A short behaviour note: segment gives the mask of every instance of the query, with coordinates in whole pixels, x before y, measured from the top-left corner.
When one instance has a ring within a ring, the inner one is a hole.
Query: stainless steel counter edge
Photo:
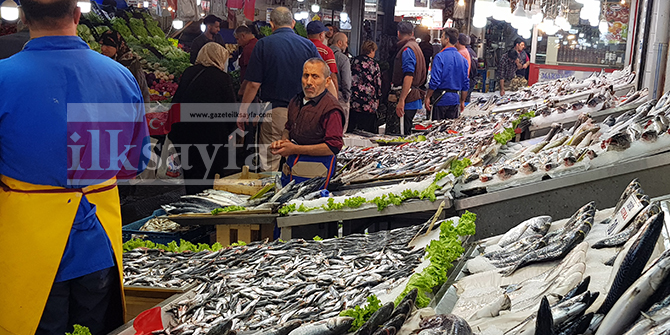
[[[437,197],[435,203],[428,200],[411,200],[406,202],[399,206],[390,206],[379,212],[376,208],[363,209],[361,210],[333,211],[317,213],[299,214],[286,216],[277,218],[277,224],[279,228],[313,224],[325,222],[336,222],[342,220],[347,220],[383,216],[411,213],[435,210],[439,207],[441,202],[445,200],[445,208],[450,208],[453,204],[453,200],[449,197]]]
[[[552,179],[520,186],[491,193],[460,199],[454,200],[454,206],[456,210],[462,210],[500,201],[516,198],[562,188],[583,183],[648,169],[666,165],[670,165],[670,152],[666,152],[658,155],[642,158],[615,165],[609,166],[574,174],[556,179]]]

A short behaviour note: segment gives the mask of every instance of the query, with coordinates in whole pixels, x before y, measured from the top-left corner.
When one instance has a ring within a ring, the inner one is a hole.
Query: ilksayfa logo
[[[68,181],[77,181],[92,184],[113,178],[125,179],[133,178],[146,162],[143,156],[147,150],[143,150],[144,144],[148,134],[144,118],[144,109],[136,104],[69,104],[67,121],[67,165]]]

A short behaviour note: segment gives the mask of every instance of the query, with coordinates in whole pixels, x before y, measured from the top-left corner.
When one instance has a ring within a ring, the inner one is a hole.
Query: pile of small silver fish
[[[501,273],[508,276],[520,268],[529,264],[554,260],[563,258],[576,246],[582,242],[591,229],[595,213],[595,204],[592,202],[587,204],[574,213],[563,228],[547,233],[551,224],[551,217],[545,216],[536,217],[523,222],[503,236],[498,245],[504,249],[482,255],[495,266],[502,269]]]
[[[421,136],[425,136],[425,140],[407,143],[397,146],[381,146],[368,148],[354,147],[344,148],[338,155],[338,165],[342,165],[333,181],[345,183],[364,180],[398,178],[419,174],[428,174],[445,168],[453,159],[474,158],[485,154],[492,149],[493,134],[511,119],[512,113],[506,113],[487,116],[464,117],[454,120],[445,120],[434,122],[428,132],[422,135],[415,134],[406,138],[410,141],[417,139]]]
[[[408,244],[422,227],[415,226],[368,234],[350,235],[342,238],[319,241],[291,240],[287,242],[255,242],[241,247],[227,248],[215,252],[183,253],[178,254],[162,252],[157,250],[135,250],[124,253],[124,284],[163,287],[182,287],[197,280],[201,282],[195,289],[196,296],[176,303],[170,312],[175,316],[173,322],[167,330],[171,334],[182,334],[207,333],[212,326],[231,319],[233,331],[252,331],[265,329],[295,320],[306,322],[321,320],[337,316],[343,310],[364,303],[369,295],[387,292],[399,284],[401,280],[411,275],[424,253],[422,248],[409,248]]]

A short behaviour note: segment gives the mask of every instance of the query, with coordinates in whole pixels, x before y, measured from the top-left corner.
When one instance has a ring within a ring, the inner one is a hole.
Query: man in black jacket
[[[22,50],[24,46],[30,39],[30,34],[27,26],[24,27],[19,21],[18,29],[20,29],[17,33],[1,36],[0,37],[0,59],[8,58]]]

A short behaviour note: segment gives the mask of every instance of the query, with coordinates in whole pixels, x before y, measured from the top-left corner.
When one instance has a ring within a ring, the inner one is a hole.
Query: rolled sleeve
[[[324,139],[325,143],[329,148],[334,155],[338,154],[343,146],[343,128],[342,115],[336,110],[331,110],[322,120],[322,126],[325,130],[325,135]]]
[[[405,76],[409,75],[413,77],[416,67],[416,56],[413,51],[409,48],[407,48],[403,51],[402,56],[402,69]]]

